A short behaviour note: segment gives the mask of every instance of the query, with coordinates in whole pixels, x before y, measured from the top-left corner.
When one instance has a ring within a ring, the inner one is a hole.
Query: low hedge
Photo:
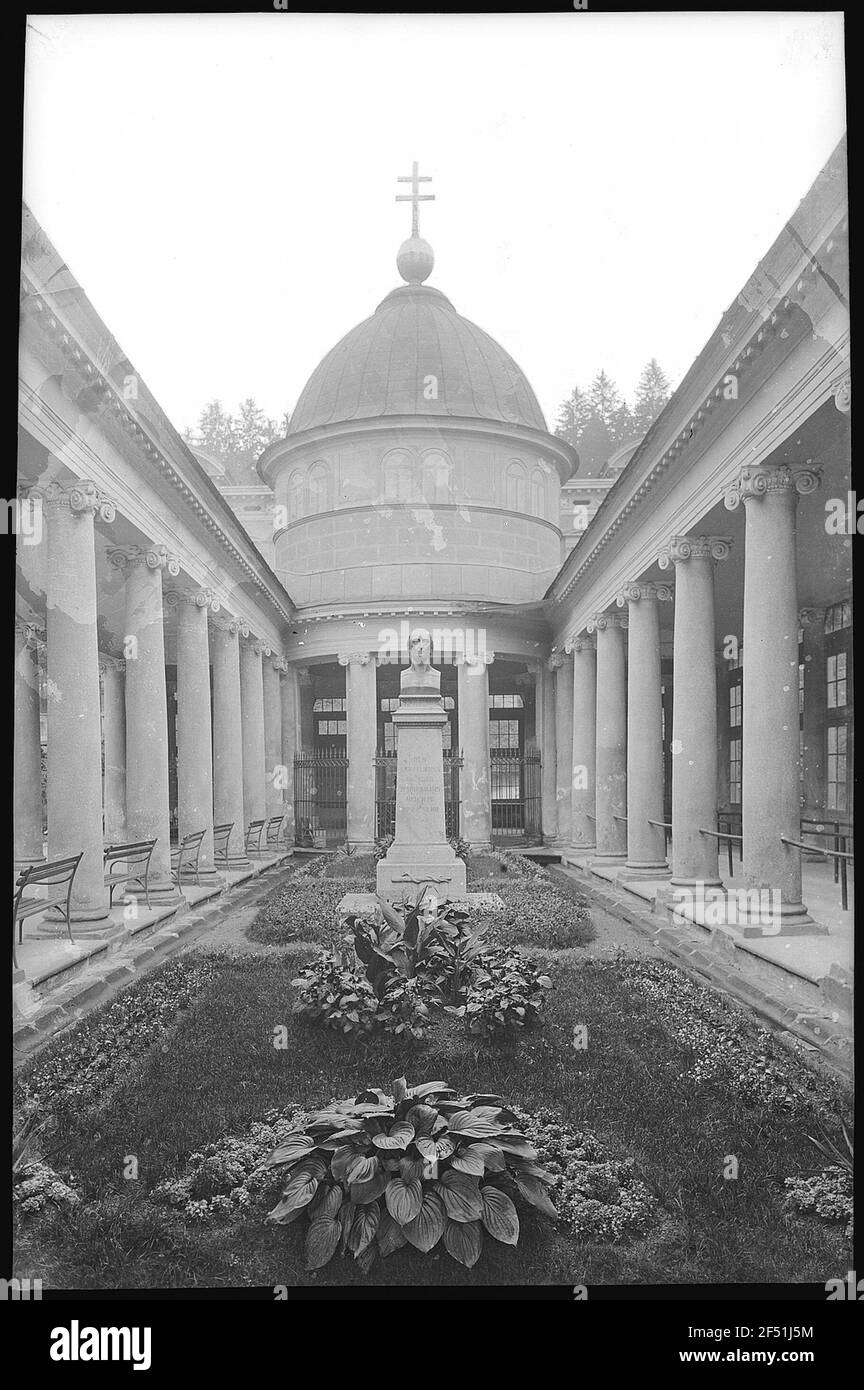
[[[490,944],[525,944],[556,949],[583,946],[594,939],[595,933],[588,909],[544,876],[529,879],[502,877],[491,878],[474,884],[473,891],[497,894],[503,901],[503,908],[484,911],[478,915],[478,924],[487,925]]]

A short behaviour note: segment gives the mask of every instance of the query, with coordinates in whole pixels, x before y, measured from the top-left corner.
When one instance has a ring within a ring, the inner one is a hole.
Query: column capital
[[[693,559],[710,559],[716,561],[723,561],[729,557],[732,542],[731,538],[707,535],[676,535],[671,537],[668,547],[658,554],[658,566],[665,570],[672,564],[681,564]]]
[[[643,601],[667,602],[673,598],[673,588],[669,585],[640,581],[626,584],[618,594],[615,601],[619,607]]]
[[[737,481],[725,492],[724,505],[730,511],[737,509],[741,502],[757,501],[773,493],[794,493],[805,495],[814,492],[821,483],[822,467],[808,461],[802,465],[776,464],[744,465],[741,469]]]
[[[99,652],[99,667],[102,674],[109,670],[123,673],[126,669],[126,660],[116,657],[108,653]]]
[[[588,634],[617,627],[625,631],[628,626],[628,619],[626,615],[616,614],[608,614],[603,611],[594,615],[588,622],[586,628]]]
[[[825,607],[806,606],[799,609],[798,616],[799,624],[805,628],[820,627],[824,624],[826,611]]]
[[[273,652],[271,664],[274,670],[279,674],[287,674],[290,668],[284,657],[280,654]]]
[[[841,413],[846,414],[850,413],[851,409],[851,377],[848,373],[836,386],[834,392],[834,402],[836,407]]]
[[[244,648],[254,655],[263,659],[272,655],[273,648],[264,640],[260,638],[249,630],[244,623],[245,632],[241,631],[242,644]]]
[[[221,603],[210,588],[184,589],[171,588],[166,590],[164,595],[166,604],[171,607],[176,607],[183,605],[193,606],[201,609],[205,609],[210,613],[218,613],[221,608]]]
[[[65,483],[53,481],[43,485],[37,485],[29,489],[28,495],[30,499],[39,500],[46,507],[55,510],[66,509],[74,516],[97,515],[105,522],[113,522],[116,515],[115,503],[103,493],[91,479],[77,479],[71,482]]]
[[[311,670],[308,666],[294,666],[293,668],[297,674],[299,685],[310,688],[313,684],[313,678]]]
[[[209,621],[213,627],[222,632],[234,636],[249,637],[248,625],[228,614],[218,615],[212,610],[209,615]]]
[[[586,650],[596,650],[596,638],[586,632],[581,634],[575,635],[567,639],[565,643],[565,651],[572,653],[580,653]]]
[[[37,652],[41,651],[45,645],[45,630],[35,621],[16,616],[14,622],[16,632],[30,650]]]
[[[568,658],[570,654],[565,644],[564,650],[554,652],[548,657],[546,665],[549,672],[554,672],[564,667],[567,663]]]
[[[137,545],[115,547],[108,552],[109,563],[116,568],[125,571],[136,566],[143,566],[152,571],[165,571],[175,578],[180,572],[180,561],[176,556],[169,552],[166,546],[160,544],[145,548]]]
[[[347,667],[352,664],[356,664],[365,667],[374,661],[373,653],[361,651],[357,651],[351,653],[338,655],[337,660],[340,666]]]

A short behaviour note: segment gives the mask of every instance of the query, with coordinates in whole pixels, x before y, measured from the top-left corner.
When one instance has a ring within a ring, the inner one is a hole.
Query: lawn
[[[788,1209],[784,1179],[817,1175],[826,1165],[806,1135],[840,1134],[834,1119],[846,1102],[833,1084],[816,1080],[762,1031],[668,964],[638,960],[590,961],[580,949],[548,951],[542,960],[553,981],[543,1030],[498,1043],[468,1036],[460,1020],[443,1016],[421,1042],[378,1035],[368,1042],[323,1031],[291,1012],[291,979],[314,948],[289,944],[283,949],[234,955],[193,952],[131,986],[119,999],[49,1046],[19,1079],[18,1099],[57,1117],[45,1154],[80,1196],[74,1205],[46,1203],[32,1215],[17,1214],[16,1275],[40,1274],[46,1287],[77,1288],[387,1284],[819,1282],[852,1266],[843,1223]],[[339,1255],[317,1274],[305,1271],[301,1228],[264,1224],[275,1190],[245,1180],[287,1108],[314,1109],[405,1074],[410,1084],[443,1078],[462,1093],[493,1090],[518,1109],[572,1129],[554,1196],[562,1217],[556,1227],[531,1209],[520,1213],[522,1232],[517,1249],[489,1240],[475,1268],[466,1270],[439,1247],[426,1256],[409,1247],[377,1261],[368,1275]],[[200,1200],[181,1204],[193,1188]],[[165,1205],[173,1190],[180,1204]]]

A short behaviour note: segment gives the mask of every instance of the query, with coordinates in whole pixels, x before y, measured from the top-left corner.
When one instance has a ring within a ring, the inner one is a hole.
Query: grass
[[[493,892],[503,899],[503,908],[478,914],[478,921],[488,928],[490,944],[567,948],[586,944],[595,936],[586,904],[577,886],[563,874],[555,877],[534,865],[525,865],[516,855],[500,856],[485,854],[468,859],[468,891]],[[375,862],[372,856],[351,855],[318,860],[284,882],[264,899],[247,933],[250,940],[269,945],[280,945],[303,940],[332,947],[342,935],[336,920],[336,907],[346,892],[375,892]]]
[[[783,1179],[821,1167],[808,1136],[819,1117],[754,1102],[724,1073],[707,1081],[693,1070],[694,1053],[653,999],[635,988],[617,962],[585,961],[576,950],[548,955],[554,981],[543,1030],[500,1045],[480,1044],[448,1017],[420,1044],[379,1036],[369,1043],[343,1040],[292,1016],[290,980],[297,968],[298,951],[216,957],[212,978],[134,1065],[117,1054],[117,1080],[96,1103],[64,1116],[61,1155],[51,1161],[72,1170],[82,1199],[78,1206],[20,1223],[15,1272],[40,1274],[47,1288],[291,1286],[333,1284],[668,1283],[822,1281],[849,1267],[851,1254],[838,1228],[784,1210]],[[187,1155],[209,1142],[240,1133],[269,1110],[293,1103],[314,1108],[405,1073],[410,1083],[441,1077],[463,1092],[492,1089],[528,1112],[549,1106],[571,1124],[587,1128],[618,1156],[631,1156],[661,1204],[661,1220],[632,1244],[576,1240],[538,1219],[526,1220],[518,1251],[492,1243],[471,1272],[441,1254],[438,1259],[405,1249],[376,1264],[367,1280],[350,1260],[335,1259],[315,1276],[304,1271],[301,1232],[262,1224],[262,1211],[197,1228],[147,1199],[152,1186],[182,1171]],[[735,1041],[755,1064],[765,1044],[753,1026],[742,1024]],[[738,1180],[721,1177],[727,1154],[738,1157]],[[123,1178],[123,1162],[132,1154],[138,1159],[138,1179]],[[587,1027],[588,1048],[573,1048],[576,1023]],[[285,1026],[287,1046],[274,1047],[274,1029]],[[57,1040],[39,1059],[48,1066]]]

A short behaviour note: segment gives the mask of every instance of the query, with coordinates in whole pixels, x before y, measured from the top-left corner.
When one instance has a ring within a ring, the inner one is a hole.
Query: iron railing
[[[539,750],[531,750],[523,754],[511,754],[504,750],[491,750],[490,771],[492,813],[492,832],[494,837],[536,839],[541,836],[541,754]]]
[[[323,848],[344,842],[347,832],[347,781],[348,759],[344,754],[321,750],[314,752],[299,752],[294,754],[294,785],[295,841],[298,846]]]
[[[396,806],[397,755],[394,750],[379,750],[374,759],[376,786],[376,835],[379,840],[395,834]],[[448,839],[458,839],[460,832],[460,789],[459,776],[463,761],[461,755],[453,750],[443,750],[445,831]]]

